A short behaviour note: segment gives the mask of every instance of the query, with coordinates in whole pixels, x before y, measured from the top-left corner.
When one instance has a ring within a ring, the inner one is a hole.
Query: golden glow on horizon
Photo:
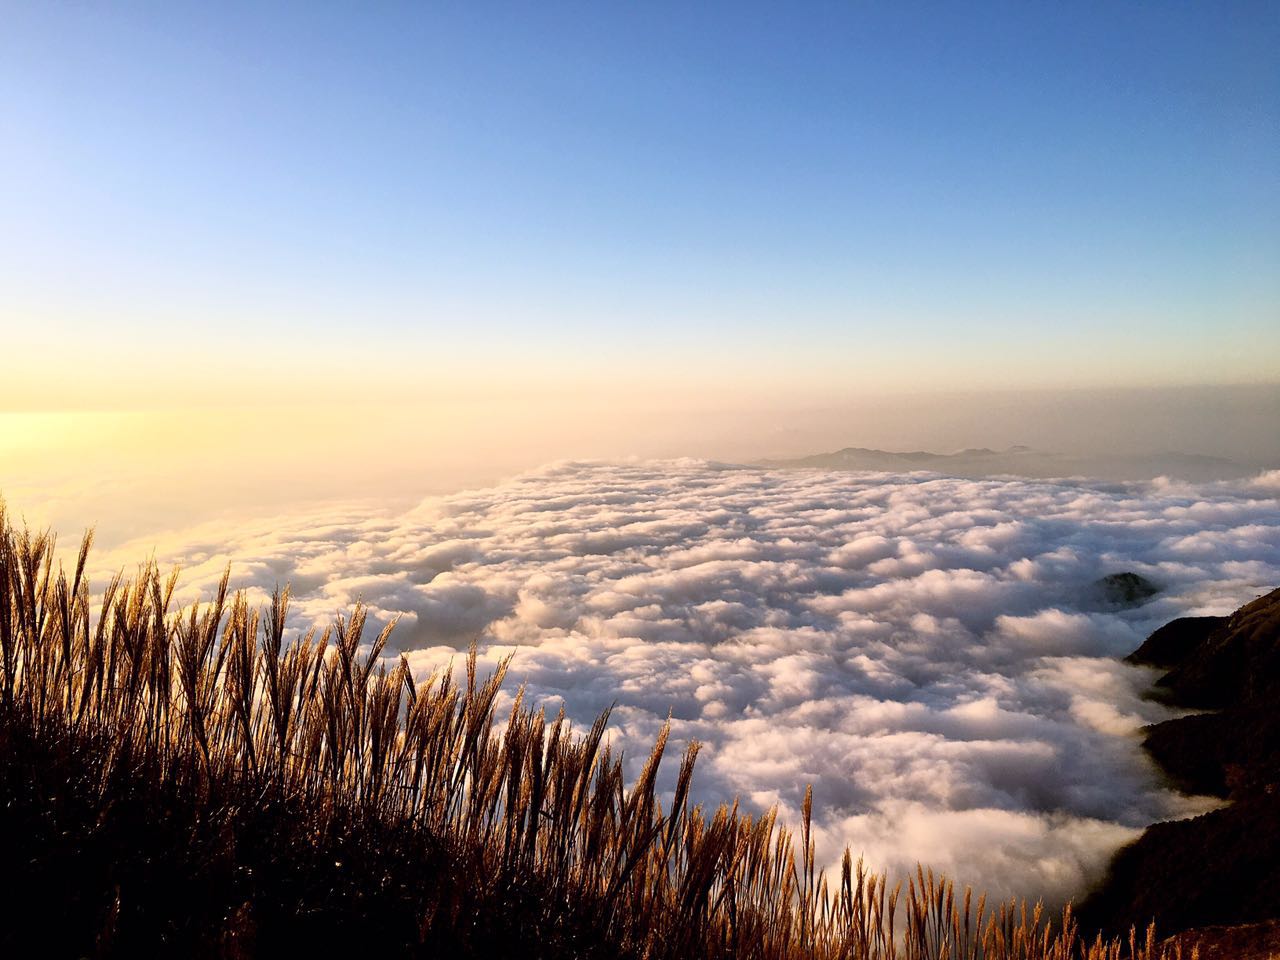
[[[325,382],[313,402],[261,403],[232,407],[186,406],[160,410],[0,413],[0,495],[33,522],[70,530],[106,522],[102,534],[108,539],[235,514],[255,514],[314,499],[378,499],[410,503],[427,495],[487,484],[556,459],[697,457],[736,462],[819,453],[850,446],[947,451],[968,447],[1002,448],[1018,443],[1063,453],[1177,450],[1233,458],[1245,463],[1280,460],[1280,441],[1273,428],[1280,411],[1280,387],[1232,387],[1143,390],[860,395],[823,404],[803,395],[781,403],[775,393],[752,397],[716,393],[625,398],[623,389],[590,391],[390,402],[367,401],[359,385]]]

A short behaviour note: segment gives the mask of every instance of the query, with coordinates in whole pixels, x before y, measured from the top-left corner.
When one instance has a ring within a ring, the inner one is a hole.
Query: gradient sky
[[[0,409],[163,404],[241,385],[255,396],[316,390],[341,371],[347,390],[373,394],[469,388],[486,395],[642,384],[656,391],[805,392],[831,397],[850,390],[1275,382],[1280,379],[1280,14],[1277,4],[382,4],[7,4],[0,39],[0,318],[13,344]],[[45,362],[13,364],[23,350]]]

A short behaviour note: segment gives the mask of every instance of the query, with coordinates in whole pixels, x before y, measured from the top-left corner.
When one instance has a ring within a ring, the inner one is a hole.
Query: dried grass
[[[400,955],[585,957],[900,960],[1154,960],[1164,956],[1151,931],[1123,942],[1082,941],[1069,910],[1051,922],[1037,905],[988,902],[925,869],[893,885],[846,854],[836,875],[817,870],[811,831],[812,795],[807,793],[798,838],[769,811],[754,816],[735,805],[708,811],[689,802],[697,745],[684,752],[674,793],[665,808],[655,787],[669,732],[664,728],[636,781],[625,784],[622,761],[605,743],[607,712],[581,734],[517,698],[505,725],[495,725],[495,704],[508,663],[481,679],[473,650],[461,688],[447,672],[418,682],[403,658],[391,665],[382,655],[392,627],[368,642],[360,606],[323,631],[289,635],[287,588],[257,612],[223,582],[205,603],[174,608],[175,579],[150,564],[108,583],[94,617],[85,570],[92,537],[85,537],[70,576],[55,560],[53,538],[12,527],[0,506],[0,803],[10,844],[0,869],[26,871],[28,889],[8,896],[10,946],[18,928],[44,924],[44,942],[81,954],[181,953],[242,957],[301,947],[326,952],[363,945]]]

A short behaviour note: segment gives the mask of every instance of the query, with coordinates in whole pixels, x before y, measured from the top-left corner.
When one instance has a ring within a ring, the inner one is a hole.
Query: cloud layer
[[[229,558],[239,584],[293,583],[299,618],[323,620],[360,598],[378,619],[401,618],[393,642],[423,676],[449,663],[475,638],[490,663],[514,647],[513,679],[526,683],[528,695],[582,724],[615,703],[615,739],[638,758],[669,714],[677,741],[703,741],[697,799],[710,805],[739,796],[749,808],[779,804],[794,818],[806,783],[813,783],[820,858],[833,860],[846,843],[876,866],[901,870],[920,860],[995,894],[1076,895],[1097,876],[1116,847],[1153,820],[1202,808],[1163,789],[1138,746],[1138,729],[1165,714],[1141,696],[1152,675],[1117,661],[1158,625],[1185,613],[1223,613],[1280,582],[1280,511],[1274,479],[1199,487],[1163,482],[1140,485],[954,479],[925,474],[863,474],[745,469],[697,461],[556,464],[495,487],[427,501],[405,515],[341,507],[238,529],[191,530],[159,548],[161,557],[183,562],[188,590],[208,589]],[[1107,610],[1089,585],[1100,575],[1135,570],[1165,588],[1159,598],[1134,611]]]

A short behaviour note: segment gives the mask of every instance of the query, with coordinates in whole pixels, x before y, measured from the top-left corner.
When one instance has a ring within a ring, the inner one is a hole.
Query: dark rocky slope
[[[1206,926],[1254,923],[1280,918],[1280,589],[1241,608],[1229,618],[1205,617],[1179,619],[1156,631],[1129,659],[1170,669],[1158,683],[1159,694],[1178,705],[1210,711],[1167,721],[1149,728],[1145,746],[1177,786],[1185,791],[1218,796],[1230,801],[1224,807],[1192,819],[1156,824],[1116,856],[1106,881],[1082,906],[1081,919],[1088,926],[1117,931],[1154,920],[1166,934]]]

